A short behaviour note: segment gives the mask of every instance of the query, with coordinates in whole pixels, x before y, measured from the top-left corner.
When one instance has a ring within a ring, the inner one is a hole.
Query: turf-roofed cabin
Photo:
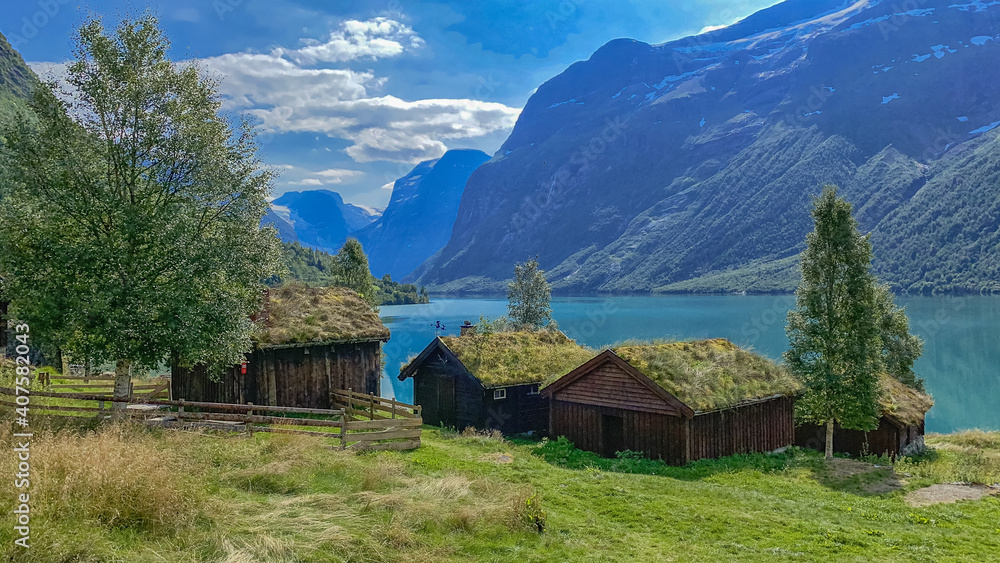
[[[739,453],[772,451],[792,444],[795,438],[794,399],[802,385],[773,361],[738,347],[723,338],[713,340],[622,345],[603,352],[545,388],[542,395],[550,398],[550,437],[565,436],[579,448],[612,458],[620,451],[636,451],[672,465],[683,465],[698,459],[721,457]]]
[[[834,452],[858,456],[869,454],[886,455],[893,458],[922,450],[924,446],[924,429],[925,415],[933,405],[933,400],[929,395],[906,385],[888,374],[881,376],[882,392],[879,400],[882,413],[878,427],[871,431],[847,430],[836,424],[834,430]],[[826,426],[804,423],[796,428],[796,445],[821,451],[825,449]]]
[[[256,334],[254,347],[246,356],[245,374],[243,365],[229,366],[216,382],[210,379],[204,366],[184,367],[173,361],[171,386],[173,398],[194,401],[321,408],[331,408],[331,391],[344,389],[380,395],[381,357],[382,344],[389,339],[390,333],[377,314],[353,291],[343,288],[313,288],[300,284],[289,284],[269,291],[263,310],[256,318],[262,329]]]
[[[548,401],[540,396],[540,387],[546,382],[566,373],[593,355],[592,351],[578,345],[559,331],[543,329],[535,332],[503,332],[486,335],[471,333],[462,337],[438,337],[400,371],[399,380],[414,379],[414,402],[421,406],[425,423],[456,428],[496,429],[505,434],[547,431],[548,425]]]

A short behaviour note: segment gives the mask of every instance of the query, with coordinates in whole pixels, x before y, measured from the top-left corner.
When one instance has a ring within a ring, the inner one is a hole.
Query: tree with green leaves
[[[884,371],[906,385],[922,392],[924,391],[923,380],[917,377],[913,369],[914,364],[923,352],[923,340],[909,332],[909,321],[904,309],[897,306],[892,293],[888,285],[880,284],[876,289],[876,305],[874,313],[877,317],[882,345],[882,364]]]
[[[514,271],[515,275],[514,279],[508,286],[508,314],[512,322],[516,325],[538,329],[552,321],[551,312],[551,288],[545,277],[544,271],[539,268],[537,257],[515,265]]]
[[[100,19],[90,18],[79,28],[64,90],[52,82],[36,88],[29,111],[5,129],[0,159],[9,172],[0,190],[0,273],[6,281],[19,319],[29,323],[33,332],[77,357],[116,362],[115,398],[128,396],[131,367],[153,367],[171,356],[186,364],[203,363],[217,367],[241,361],[256,328],[249,317],[261,306],[265,280],[279,269],[278,242],[273,228],[260,229],[273,177],[259,162],[254,128],[244,119],[231,120],[222,114],[217,81],[203,76],[195,64],[175,65],[167,56],[169,44],[154,15],[125,17],[115,29],[107,30]]]
[[[879,375],[883,368],[881,325],[878,314],[880,289],[871,271],[872,251],[868,236],[860,234],[849,203],[838,197],[836,186],[826,186],[813,203],[814,231],[807,235],[807,246],[801,261],[802,281],[796,295],[796,307],[789,312],[787,330],[790,346],[784,357],[791,371],[804,381],[806,389],[796,408],[799,419],[826,425],[826,458],[832,458],[834,424],[839,423],[843,428],[869,431],[877,427],[880,414],[878,402],[880,391]]]
[[[377,309],[379,302],[375,284],[369,268],[368,260],[359,241],[355,238],[348,238],[336,256],[337,264],[337,270],[336,277],[340,285],[351,289],[359,294],[373,309]]]

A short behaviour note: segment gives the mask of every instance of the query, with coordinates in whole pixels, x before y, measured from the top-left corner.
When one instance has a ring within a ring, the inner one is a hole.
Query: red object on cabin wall
[[[248,361],[244,360],[241,365],[241,366],[240,370],[242,375],[245,375],[247,373],[247,369]]]

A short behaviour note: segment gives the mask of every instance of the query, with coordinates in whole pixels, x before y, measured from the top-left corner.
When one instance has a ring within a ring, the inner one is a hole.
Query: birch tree
[[[860,234],[849,203],[838,197],[836,186],[827,186],[815,200],[812,215],[815,221],[815,230],[807,235],[807,247],[801,259],[802,281],[796,295],[796,307],[789,312],[787,330],[790,343],[785,359],[790,369],[804,381],[807,390],[796,406],[799,419],[826,426],[825,458],[832,459],[834,426],[838,422],[843,428],[870,431],[877,427],[880,415],[878,401],[880,391],[879,374],[884,368],[882,360],[883,346],[878,312],[880,306],[877,280],[871,272],[872,248],[867,236]]]
[[[250,347],[254,327],[248,317],[260,306],[266,278],[278,271],[278,242],[272,229],[259,229],[273,177],[258,161],[254,129],[246,120],[224,116],[216,82],[192,64],[175,64],[168,57],[169,44],[155,17],[149,13],[124,19],[114,30],[107,30],[100,19],[91,18],[79,28],[63,87],[49,83],[36,88],[30,109],[2,133],[6,140],[0,156],[9,173],[0,189],[0,268],[20,319],[30,323],[33,333],[83,357],[116,362],[115,398],[128,396],[131,368],[153,367],[172,354],[183,362],[221,365],[237,362]]]

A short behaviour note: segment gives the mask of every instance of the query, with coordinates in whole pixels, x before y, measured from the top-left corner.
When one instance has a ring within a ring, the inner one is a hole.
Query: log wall
[[[794,399],[787,397],[781,397],[728,409],[698,414],[691,420],[691,460],[722,457],[742,453],[767,452],[793,444],[795,440],[794,411]]]
[[[331,409],[330,394],[332,390],[347,389],[363,393],[380,394],[381,364],[381,341],[301,347],[256,349],[248,355],[247,373],[242,375],[240,366],[229,366],[216,382],[210,379],[204,366],[198,366],[192,369],[182,368],[174,360],[171,370],[172,397],[195,401],[301,407]]]

